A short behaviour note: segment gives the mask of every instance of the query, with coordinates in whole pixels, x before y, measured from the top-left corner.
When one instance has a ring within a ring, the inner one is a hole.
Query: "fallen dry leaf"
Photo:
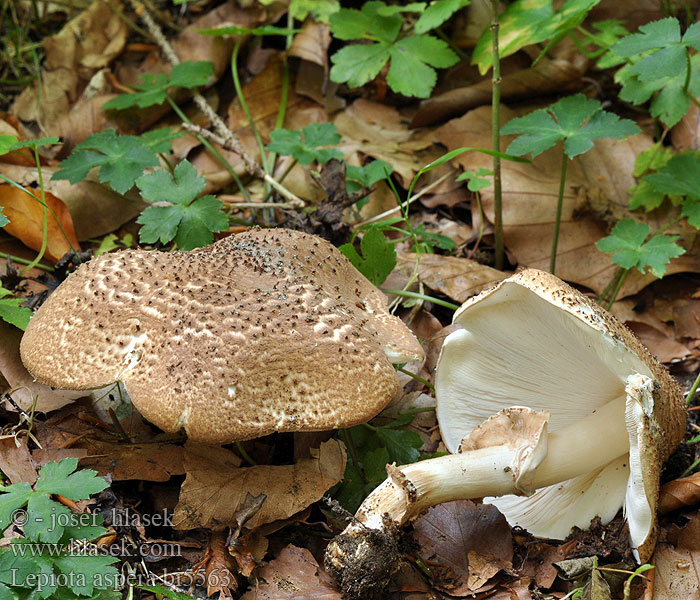
[[[32,462],[32,458],[27,447],[27,437],[22,437],[18,438],[12,437],[0,438],[0,470],[12,484],[22,482],[34,484],[37,478],[37,473]]]
[[[260,510],[245,524],[251,530],[263,524],[287,518],[320,499],[325,492],[343,477],[346,457],[344,447],[340,441],[333,439],[322,444],[319,449],[312,452],[312,457],[300,461],[293,465],[265,465],[243,468],[238,467],[238,458],[231,452],[223,449],[187,443],[185,447],[185,469],[187,474],[173,518],[176,529],[190,529],[200,527],[216,527],[234,523],[236,512],[245,500],[246,494],[257,496],[262,493],[267,497]]]
[[[665,484],[661,487],[658,504],[658,510],[659,514],[664,514],[685,507],[692,506],[700,502],[700,473],[695,473],[687,477],[676,479]]]
[[[85,395],[85,392],[56,390],[35,381],[22,364],[19,351],[19,346],[22,335],[22,331],[0,320],[0,372],[0,394],[10,393],[14,401],[25,411],[31,410],[34,405],[34,399],[36,398],[35,410],[42,412],[50,412],[58,409]],[[9,411],[15,410],[8,402],[2,403]]]
[[[487,287],[507,277],[508,274],[469,259],[433,254],[421,254],[418,270],[420,280],[428,287],[445,295],[461,304],[469,298],[477,294]],[[416,255],[412,253],[398,253],[396,269],[405,274],[412,274],[416,261]]]
[[[671,134],[671,139],[674,147],[679,151],[692,150],[696,150],[700,149],[700,108],[694,104],[691,104],[690,109],[676,126],[673,127]]]
[[[433,581],[437,588],[454,596],[463,597],[471,594],[483,587],[499,570],[512,568],[513,549],[510,527],[501,513],[493,505],[476,504],[466,500],[446,503],[430,508],[426,514],[417,520],[414,526],[414,536],[420,547],[419,552],[431,570]]]
[[[90,454],[81,460],[81,467],[97,470],[100,475],[111,475],[113,480],[124,480],[167,481],[173,475],[179,475],[185,472],[183,463],[184,449],[180,446],[169,443],[135,444],[100,442],[93,442],[88,447]]]
[[[693,339],[700,339],[700,300],[694,299],[680,299],[674,303],[672,316],[676,337],[680,339],[686,338]]]
[[[673,537],[674,544],[662,543],[657,546],[651,562],[655,565],[654,600],[700,600],[700,516],[696,511],[684,527],[670,531],[668,535],[670,542]]]
[[[251,585],[252,589],[242,596],[240,600],[342,600],[341,594],[333,587],[330,577],[321,569],[311,553],[306,548],[300,548],[290,544],[283,549],[277,558],[273,560],[265,567],[261,569],[256,582]]]
[[[42,248],[44,237],[44,214],[45,210],[41,203],[21,190],[8,184],[0,184],[0,206],[4,206],[4,213],[11,222],[3,228],[10,234],[19,239],[27,246],[37,251]],[[73,249],[80,250],[70,213],[62,200],[49,192],[45,192],[45,201],[48,207],[46,211],[47,233],[47,244],[44,256],[53,262],[57,261],[66,253]],[[40,197],[37,190],[36,195]]]
[[[294,56],[306,61],[314,63],[322,67],[327,74],[328,68],[328,49],[331,43],[330,26],[310,20],[308,20],[300,33],[294,36],[293,42],[288,52],[289,56]]]
[[[229,568],[230,557],[226,545],[227,535],[227,531],[212,531],[209,538],[209,542],[205,550],[204,556],[200,564],[200,568],[204,567],[207,586],[207,596],[212,596],[218,594],[218,600],[232,600],[232,595],[231,591],[236,591],[238,586],[235,577]]]
[[[80,92],[87,84],[95,72],[108,65],[124,48],[129,28],[117,12],[123,7],[120,1],[98,0],[64,26],[56,35],[44,38],[43,42],[46,55],[42,70],[39,89],[29,86],[16,98],[11,111],[24,121],[37,121],[42,131],[49,135],[53,135],[59,122],[67,113]]]

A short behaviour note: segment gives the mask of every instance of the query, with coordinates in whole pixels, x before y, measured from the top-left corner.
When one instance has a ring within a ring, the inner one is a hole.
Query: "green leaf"
[[[387,78],[387,82],[394,91],[409,97],[414,96],[422,98],[428,98],[438,77],[433,67],[442,68],[448,67],[458,62],[459,58],[449,47],[446,42],[428,35],[417,35],[404,38],[395,43],[390,50],[391,62]]]
[[[700,152],[687,152],[672,158],[654,174],[648,175],[642,180],[659,192],[669,195],[674,194],[687,196],[691,198],[700,199]]]
[[[373,44],[363,45],[350,45],[343,48],[332,55],[331,59],[333,66],[330,71],[330,79],[337,83],[346,83],[352,88],[361,87],[376,77],[386,63],[390,56],[390,46],[383,44]]]
[[[320,23],[328,24],[330,17],[340,9],[340,5],[339,0],[292,0],[289,7],[290,16],[297,20],[304,21],[309,14],[313,19]]]
[[[253,28],[249,28],[234,26],[229,26],[217,28],[203,29],[197,30],[200,34],[212,36],[239,35],[266,36],[270,35],[277,36],[289,36],[301,32],[301,29],[282,28],[270,25]]]
[[[11,151],[15,145],[18,141],[17,137],[13,135],[0,135],[0,155],[3,155]]]
[[[499,17],[499,55],[501,59],[513,54],[525,46],[539,43],[552,38],[560,37],[581,23],[589,11],[601,0],[568,0],[555,12],[552,6],[552,0],[517,0],[509,5]],[[491,68],[493,60],[491,30],[487,27],[477,43],[472,56],[472,63],[478,66],[482,76]]]
[[[313,123],[300,130],[293,130],[277,129],[271,132],[271,143],[266,146],[269,151],[284,155],[292,155],[301,165],[307,165],[314,161],[324,164],[333,158],[342,159],[344,155],[336,148],[326,148],[326,146],[334,146],[340,142],[341,138],[334,123]]]
[[[174,168],[174,177],[166,169],[160,169],[150,174],[142,176],[136,180],[136,184],[145,200],[149,202],[165,202],[177,204],[189,204],[204,190],[206,183],[203,176],[198,176],[196,169],[189,161],[183,160]]]
[[[228,227],[228,218],[224,211],[224,205],[220,200],[208,194],[196,200],[186,207],[179,225],[175,241],[180,250],[187,251],[213,243],[213,232],[225,231]]]
[[[140,242],[148,244],[154,244],[158,242],[165,244],[174,239],[185,212],[185,206],[181,204],[177,204],[170,206],[148,207],[137,218],[136,222],[142,226],[139,232],[139,238]]]
[[[346,188],[348,193],[354,193],[364,188],[368,188],[392,173],[393,167],[382,160],[375,160],[367,165],[361,167],[352,165],[347,165],[346,170]]]
[[[633,173],[634,177],[639,177],[643,175],[648,171],[656,171],[665,165],[674,155],[673,149],[662,146],[661,142],[657,142],[648,149],[640,153],[636,158]]]
[[[518,155],[529,153],[534,157],[553,146],[558,140],[565,140],[564,150],[568,157],[572,158],[591,149],[594,140],[607,137],[620,138],[637,133],[641,130],[633,122],[602,110],[600,103],[596,100],[588,99],[580,93],[560,100],[546,109],[540,109],[519,118],[512,119],[500,130],[503,135],[518,133],[524,134],[514,140],[508,148],[507,153]]]
[[[172,600],[195,600],[192,596],[172,590],[164,586],[160,585],[151,586],[149,585],[137,585],[136,587],[155,594],[159,598],[168,598]]]
[[[388,241],[378,227],[372,227],[365,233],[361,241],[362,256],[359,255],[352,244],[343,244],[339,249],[364,276],[375,285],[381,285],[396,265],[396,252],[392,243]]]
[[[22,330],[25,330],[30,320],[33,313],[30,309],[20,306],[24,299],[20,298],[5,298],[12,293],[0,286],[0,319]],[[0,213],[0,223],[1,225],[3,215]]]
[[[493,176],[493,171],[486,168],[479,168],[476,173],[470,170],[465,171],[456,178],[456,182],[468,181],[467,186],[468,189],[473,192],[477,192],[488,187],[492,184],[491,180],[485,178],[485,176]]]
[[[419,459],[420,455],[419,449],[423,444],[422,437],[416,432],[402,429],[398,429],[379,427],[376,432],[378,437],[385,445],[388,451],[390,459],[389,462],[395,462],[398,464],[407,464],[415,462]]]
[[[63,523],[70,521],[71,512],[68,508],[49,499],[46,494],[35,493],[30,496],[27,506],[27,515],[23,530],[27,539],[34,542],[57,543],[63,535],[64,529]]]
[[[336,38],[342,40],[348,40],[365,39],[390,43],[394,41],[398,35],[402,24],[402,18],[399,14],[383,15],[379,14],[379,10],[387,5],[382,2],[372,1],[363,3],[361,10],[342,8],[337,12],[330,16],[331,33]]]
[[[13,145],[12,150],[16,150],[24,148],[30,148],[35,150],[43,146],[49,146],[58,144],[60,141],[58,137],[45,137],[43,138],[26,140],[17,142]]]
[[[182,137],[187,134],[184,130],[178,132],[166,127],[144,132],[139,137],[144,141],[147,148],[157,154],[170,152],[172,149],[171,141]]]
[[[632,211],[643,207],[647,213],[661,206],[667,194],[657,191],[652,185],[642,180],[638,185],[633,186],[629,191],[630,196],[629,207]]]
[[[160,73],[156,75],[149,73],[143,75],[139,84],[133,86],[137,91],[130,94],[124,94],[109,101],[102,106],[103,110],[121,110],[137,106],[141,108],[162,104],[166,100],[168,88],[172,86],[191,88],[205,85],[213,75],[213,63],[209,61],[187,61],[173,67],[170,74]]]
[[[54,563],[60,572],[68,576],[72,574],[81,574],[81,577],[72,577],[71,591],[80,596],[91,596],[96,588],[113,588],[118,581],[119,571],[111,565],[120,559],[116,557],[106,555],[76,554],[65,554],[54,559]]]
[[[609,236],[598,241],[596,245],[599,250],[609,253],[613,253],[612,262],[625,269],[637,268],[643,274],[647,268],[658,278],[663,277],[670,259],[681,255],[686,251],[676,243],[680,236],[654,235],[649,241],[645,241],[651,231],[649,225],[629,219],[625,219],[617,223]]]
[[[469,4],[469,0],[433,0],[416,22],[414,26],[414,31],[419,34],[424,33],[430,30],[438,27],[448,20],[453,14],[463,7]]]
[[[668,46],[681,41],[680,25],[677,19],[673,17],[669,17],[643,25],[639,28],[639,33],[631,34],[622,39],[614,45],[612,49],[614,53],[621,57],[626,58],[645,52],[659,48]]]
[[[108,487],[107,481],[97,476],[96,471],[88,469],[77,470],[77,458],[67,458],[57,462],[48,463],[41,467],[38,480],[35,486],[35,491],[47,494],[58,494],[73,500],[84,500]]]
[[[146,168],[154,167],[160,164],[156,151],[161,152],[169,149],[170,144],[163,139],[161,134],[153,133],[151,140],[147,141],[135,136],[118,136],[113,128],[92,135],[76,146],[70,156],[59,164],[59,169],[53,175],[52,180],[67,180],[74,184],[84,179],[92,168],[100,167],[99,180],[107,183],[120,194],[124,194],[133,186],[136,179],[141,176]]]
[[[31,486],[25,482],[14,484],[7,486],[2,486],[0,491],[5,492],[0,494],[0,530],[4,531],[12,522],[19,519],[19,525],[23,521],[24,513],[14,512],[26,505],[32,493]]]
[[[696,198],[688,199],[683,203],[682,211],[682,215],[687,218],[688,223],[697,229],[700,229],[700,199]]]
[[[4,227],[6,225],[10,223],[10,221],[7,217],[7,216],[2,213],[3,208],[4,207],[0,206],[0,227]]]

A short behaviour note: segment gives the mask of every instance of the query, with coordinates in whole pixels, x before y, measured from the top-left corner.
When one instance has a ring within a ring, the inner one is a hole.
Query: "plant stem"
[[[381,289],[385,294],[389,294],[428,301],[440,306],[453,310],[460,309],[459,305],[430,296],[423,294],[402,290],[393,290]]]
[[[205,137],[199,134],[195,134],[199,140],[232,176],[240,191],[246,201],[250,201],[250,198],[246,189],[238,175],[229,163],[212,145]],[[166,97],[172,109],[183,122],[188,125],[192,125],[191,121],[170,96]]]
[[[607,310],[611,310],[612,307],[626,278],[630,271],[630,269],[624,269],[620,275],[610,300],[607,306]]]
[[[9,259],[19,264],[31,265],[32,261],[6,253],[0,252],[0,258]],[[50,272],[54,272],[54,268],[50,266],[38,263],[33,267]]]
[[[564,147],[562,147],[562,160],[559,191],[556,216],[555,221],[555,225],[550,262],[550,271],[553,275],[555,272],[556,259],[562,212],[567,168],[568,161]]]
[[[492,101],[492,139],[494,151],[500,152],[500,109],[501,83],[498,36],[499,26],[498,16],[499,0],[491,0],[492,21],[491,25],[493,56]],[[494,183],[494,220],[495,268],[502,271],[504,263],[504,247],[502,213],[502,193],[500,157],[494,154],[493,159]]]
[[[242,458],[251,466],[256,466],[257,463],[250,456],[245,449],[240,441],[237,441],[236,444],[237,449]]]
[[[622,268],[618,268],[614,276],[613,277],[598,297],[596,301],[598,304],[602,304],[605,300],[608,294],[616,283],[619,277],[621,277],[623,270]]]
[[[697,391],[700,386],[700,370],[697,376],[686,397],[686,407],[690,404],[694,398]]]
[[[43,237],[41,247],[36,257],[25,268],[20,271],[20,275],[22,275],[36,266],[40,262],[44,255],[48,244],[48,215],[43,178],[43,172],[37,147],[33,147],[34,157],[37,168],[43,217]]]
[[[409,371],[402,367],[398,367],[396,370],[400,372],[409,376],[415,380],[421,383],[430,389],[435,394],[435,388],[433,384],[427,380],[421,377],[416,374]]]

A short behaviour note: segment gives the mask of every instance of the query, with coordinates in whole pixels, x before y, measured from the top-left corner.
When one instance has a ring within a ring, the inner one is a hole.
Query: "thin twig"
[[[255,163],[255,171],[251,174],[262,179],[279,192],[282,196],[288,200],[291,207],[297,208],[305,206],[304,201],[285,188],[271,176],[263,171],[259,164]],[[222,147],[235,152],[238,152],[232,145],[232,140],[223,137],[200,126],[192,124],[183,123],[184,128],[191,132],[202,136],[217,144],[221,145]]]

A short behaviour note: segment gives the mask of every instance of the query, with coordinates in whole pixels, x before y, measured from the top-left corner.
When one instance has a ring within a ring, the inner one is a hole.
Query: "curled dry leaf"
[[[252,589],[242,596],[241,600],[342,600],[342,596],[333,586],[329,576],[320,568],[310,551],[290,544],[283,549],[277,558],[272,561],[260,571],[257,582],[252,585]]]
[[[327,25],[308,20],[304,26],[301,32],[294,37],[293,42],[288,52],[289,56],[293,56],[316,64],[322,67],[327,74],[328,68],[328,49],[331,42],[330,27]]]
[[[320,499],[326,491],[343,477],[346,457],[344,447],[340,441],[333,439],[322,444],[318,450],[312,451],[312,457],[300,461],[293,465],[263,465],[245,468],[237,468],[238,458],[230,451],[189,443],[185,447],[185,469],[187,474],[173,518],[176,529],[188,529],[232,524],[235,520],[235,515],[249,493],[254,496],[264,493],[267,497],[261,508],[246,523],[246,528],[251,530],[266,523],[287,518]]]
[[[43,225],[44,219],[44,210],[41,203],[21,190],[8,184],[1,184],[0,189],[0,206],[4,206],[4,213],[11,222],[3,228],[11,235],[19,239],[27,246],[37,251],[41,249],[44,237]],[[50,210],[47,211],[47,242],[45,257],[53,262],[57,261],[66,253],[72,249],[79,250],[80,248],[69,211],[63,201],[49,192],[45,192],[45,201]]]
[[[433,581],[437,588],[459,598],[480,590],[499,570],[512,568],[513,547],[510,527],[501,513],[494,506],[482,504],[477,505],[470,501],[453,501],[430,508],[426,514],[418,519],[414,526],[415,538],[420,546],[419,553],[429,566],[433,575]]]

